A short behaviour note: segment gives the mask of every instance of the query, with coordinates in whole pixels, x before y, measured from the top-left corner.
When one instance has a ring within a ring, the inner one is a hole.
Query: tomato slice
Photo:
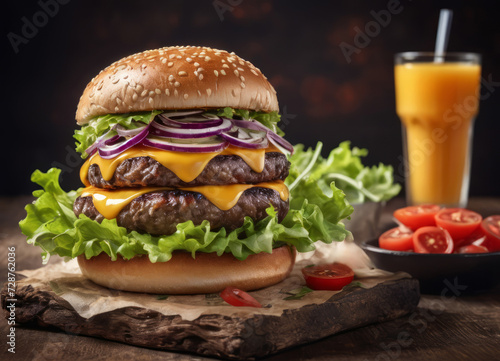
[[[337,263],[323,265],[313,266],[303,268],[302,272],[308,287],[314,290],[340,290],[345,286],[352,282],[354,277],[354,273],[351,268],[346,265]]]
[[[449,233],[444,229],[433,226],[428,227],[421,227],[415,232],[413,236],[414,248],[416,252],[421,253],[452,253],[453,249],[453,241]]]
[[[458,253],[468,253],[466,254],[473,253],[487,253],[489,249],[484,246],[471,244],[459,248],[457,252]]]
[[[395,227],[383,233],[379,238],[379,247],[389,250],[402,251],[414,251],[413,240],[413,233],[411,230],[400,227]]]
[[[474,232],[479,226],[482,220],[482,216],[475,212],[461,208],[445,208],[438,212],[435,217],[436,225],[447,230],[453,239],[458,239],[466,237]]]
[[[262,306],[256,299],[247,293],[241,290],[234,287],[226,287],[220,294],[221,298],[228,303],[233,306],[242,307],[252,307],[261,308]]]
[[[453,239],[454,244],[454,248],[457,249],[461,247],[473,244],[478,245],[484,245],[486,238],[485,232],[480,228],[482,227],[478,227],[476,230],[466,237]]]
[[[485,234],[487,238],[487,245],[490,251],[500,251],[500,215],[495,215],[487,217],[483,220],[481,224],[481,228]]]
[[[394,218],[395,218],[404,225],[414,231],[420,227],[429,226],[436,226],[435,218],[434,218],[441,208],[437,205],[430,204],[428,205],[410,206],[398,209],[393,213]]]

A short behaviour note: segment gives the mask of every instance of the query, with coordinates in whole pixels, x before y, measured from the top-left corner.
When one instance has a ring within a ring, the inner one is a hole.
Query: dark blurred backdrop
[[[1,189],[3,195],[27,194],[36,188],[28,180],[33,169],[45,170],[55,165],[64,168],[63,185],[66,189],[80,187],[78,173],[80,162],[73,151],[74,143],[72,135],[76,126],[74,117],[79,98],[89,80],[110,63],[124,56],[147,49],[173,45],[205,45],[235,52],[261,69],[276,89],[286,123],[282,125],[289,141],[311,146],[322,140],[328,150],[349,139],[353,146],[368,148],[369,155],[364,162],[369,165],[383,162],[394,166],[397,179],[402,181],[400,122],[395,113],[393,69],[393,53],[410,50],[433,51],[440,7],[447,7],[455,10],[449,45],[449,51],[471,51],[483,54],[483,77],[490,80],[489,97],[481,101],[475,131],[471,186],[472,196],[500,196],[499,184],[500,87],[490,83],[500,81],[500,30],[497,1],[291,1],[251,0],[163,1],[18,0],[4,3],[2,12],[4,73],[2,90],[3,110]],[[347,59],[338,44],[344,42],[354,46],[358,30],[368,33],[355,52]]]

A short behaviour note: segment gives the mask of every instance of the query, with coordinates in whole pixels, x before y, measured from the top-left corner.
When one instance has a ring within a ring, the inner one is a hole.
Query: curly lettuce
[[[139,255],[147,255],[152,262],[164,262],[169,260],[176,249],[190,252],[195,257],[196,252],[214,252],[218,254],[229,253],[242,260],[252,254],[263,252],[271,253],[273,248],[286,244],[295,246],[299,252],[315,250],[314,242],[321,240],[326,243],[344,240],[349,233],[340,221],[349,216],[353,209],[346,200],[343,192],[331,184],[331,195],[327,196],[323,191],[311,184],[297,186],[290,193],[290,210],[283,222],[279,223],[276,212],[271,205],[267,210],[268,217],[256,223],[247,216],[242,226],[230,232],[224,229],[212,230],[207,220],[196,226],[190,221],[178,224],[176,232],[172,235],[160,236],[130,232],[118,225],[115,219],[104,219],[100,224],[83,215],[75,216],[72,209],[74,201],[83,190],[66,192],[61,188],[59,181],[60,169],[52,168],[46,174],[38,170],[33,173],[31,180],[43,188],[32,193],[37,199],[25,207],[28,216],[20,222],[21,231],[27,236],[28,243],[38,246],[42,249],[42,256],[45,264],[52,254],[67,258],[74,258],[83,254],[89,259],[104,252],[114,260],[120,255],[127,260]]]
[[[322,143],[318,142],[314,149],[310,148],[306,150],[302,144],[294,145],[294,153],[289,158],[291,165],[289,177],[285,180],[287,185],[293,187],[297,184],[316,188],[307,197],[313,197],[321,191],[327,196],[332,196],[331,186],[332,182],[345,193],[349,203],[354,204],[364,203],[368,201],[377,202],[388,200],[397,195],[402,187],[394,182],[393,169],[391,165],[385,165],[381,163],[377,166],[368,167],[362,164],[362,158],[368,154],[368,150],[355,147],[351,149],[349,141],[344,141],[336,148],[331,151],[326,159],[321,156]]]

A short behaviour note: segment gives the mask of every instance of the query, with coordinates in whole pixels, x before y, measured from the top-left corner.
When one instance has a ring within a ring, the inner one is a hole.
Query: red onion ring
[[[144,139],[142,145],[170,151],[186,152],[201,153],[216,152],[224,150],[229,144],[227,141],[218,137],[210,137],[206,138],[204,143],[190,143],[176,142],[172,140],[168,140],[167,138],[149,137]]]
[[[152,122],[152,128],[151,133],[158,136],[162,137],[183,139],[200,138],[204,138],[212,136],[219,135],[223,132],[231,129],[233,125],[230,120],[224,119],[219,126],[203,128],[202,129],[180,128],[163,125],[157,122]]]
[[[235,136],[227,132],[224,132],[219,135],[226,140],[231,144],[240,147],[252,149],[257,149],[266,148],[268,145],[268,139],[265,133],[263,137],[257,138],[251,137],[244,139],[240,138],[234,133],[238,132],[231,132],[237,136]]]
[[[168,117],[162,116],[164,114],[159,114],[158,118],[164,125],[174,127],[178,127],[188,129],[199,129],[214,126],[219,126],[223,121],[220,117],[210,114],[203,114],[192,117],[184,117],[180,119],[173,119]]]
[[[140,133],[129,139],[125,139],[124,141],[116,143],[112,145],[108,145],[104,144],[98,147],[99,155],[104,159],[109,159],[113,158],[119,154],[132,147],[139,144],[145,140],[149,133],[149,126],[145,126]]]
[[[273,144],[276,143],[280,145],[280,147],[293,154],[294,150],[293,145],[277,134],[257,121],[252,119],[246,120],[233,119],[232,121],[234,125],[243,128],[247,128],[247,129],[263,131],[267,132],[269,140],[274,140]]]
[[[140,133],[144,128],[145,127],[149,126],[148,125],[144,125],[140,127],[133,129],[127,129],[121,125],[119,124],[117,124],[112,127],[113,131],[114,129],[120,136],[125,137],[131,137],[136,135]]]

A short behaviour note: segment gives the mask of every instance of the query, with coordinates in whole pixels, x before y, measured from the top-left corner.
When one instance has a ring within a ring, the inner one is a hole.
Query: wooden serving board
[[[156,306],[149,307],[143,298],[137,301],[141,306],[126,306],[96,313],[89,317],[82,316],[82,310],[77,311],[68,300],[67,293],[61,293],[61,285],[80,285],[74,289],[98,287],[79,275],[70,277],[63,273],[54,281],[31,273],[30,277],[17,281],[16,300],[16,322],[21,323],[33,323],[43,327],[54,326],[68,333],[92,336],[149,348],[186,352],[206,356],[237,360],[260,358],[294,346],[314,341],[344,331],[373,323],[395,319],[415,310],[420,298],[418,281],[410,278],[391,279],[367,288],[354,285],[340,292],[316,291],[324,300],[318,302],[318,297],[306,295],[302,300],[290,302],[290,307],[281,308],[278,315],[272,311],[272,302],[267,304],[267,309],[239,308],[219,303],[212,313],[207,305],[198,311],[194,305],[185,305],[192,312],[198,312],[197,317],[184,317],[176,312],[159,312]],[[110,302],[123,297],[133,300],[136,294],[114,291],[111,295]],[[1,291],[2,309],[7,307],[7,286]],[[137,297],[151,296],[151,304],[157,304],[162,297],[137,294]]]

